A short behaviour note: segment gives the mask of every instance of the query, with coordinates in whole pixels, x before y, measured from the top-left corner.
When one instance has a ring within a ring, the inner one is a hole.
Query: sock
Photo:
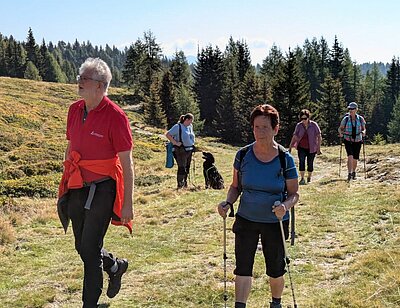
[[[116,273],[118,269],[118,264],[116,260],[115,262],[111,268],[110,269],[111,273]]]
[[[246,303],[239,302],[235,302],[235,308],[246,308]]]
[[[272,297],[272,303],[276,304],[280,304],[281,302],[281,298],[276,298]]]

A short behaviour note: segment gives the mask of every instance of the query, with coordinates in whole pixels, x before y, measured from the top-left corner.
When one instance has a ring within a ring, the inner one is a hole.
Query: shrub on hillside
[[[43,198],[48,197],[52,197],[52,198],[57,196],[58,186],[60,179],[60,174],[51,174],[46,176],[40,175],[34,176],[17,179],[0,181],[0,195],[12,197],[21,197],[25,196],[30,197],[39,197]]]

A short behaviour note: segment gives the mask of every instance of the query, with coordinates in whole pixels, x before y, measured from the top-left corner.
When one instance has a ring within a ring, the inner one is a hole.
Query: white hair
[[[79,70],[79,74],[82,75],[84,71],[88,71],[92,74],[92,78],[96,80],[100,81],[104,83],[104,92],[107,96],[108,87],[109,87],[112,76],[110,69],[106,62],[102,60],[99,58],[87,58],[84,63],[80,66]]]

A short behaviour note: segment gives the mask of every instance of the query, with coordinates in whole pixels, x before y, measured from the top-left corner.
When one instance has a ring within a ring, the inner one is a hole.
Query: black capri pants
[[[259,223],[250,221],[237,215],[232,230],[235,234],[235,247],[236,267],[234,271],[234,275],[245,276],[253,276],[253,268],[255,255],[260,235],[266,267],[266,273],[269,277],[276,278],[283,276],[286,272],[285,268],[284,251],[281,232],[279,223]],[[289,219],[283,222],[285,237],[287,240],[289,233]]]
[[[305,171],[305,162],[307,158],[307,171],[309,172],[313,172],[314,168],[314,161],[316,154],[316,152],[312,153],[310,153],[309,149],[298,147],[297,150],[298,150],[299,166],[299,171]]]
[[[358,160],[361,148],[362,142],[352,142],[344,139],[345,148],[346,150],[347,156],[353,156],[353,160],[354,159]]]

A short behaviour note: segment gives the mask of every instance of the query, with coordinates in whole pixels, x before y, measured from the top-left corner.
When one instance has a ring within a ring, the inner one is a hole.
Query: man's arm
[[[122,209],[121,214],[121,223],[127,223],[133,219],[133,212],[134,214],[133,205],[134,181],[134,172],[132,154],[131,150],[128,151],[120,152],[118,154],[122,167],[123,171],[124,189],[124,196]]]

